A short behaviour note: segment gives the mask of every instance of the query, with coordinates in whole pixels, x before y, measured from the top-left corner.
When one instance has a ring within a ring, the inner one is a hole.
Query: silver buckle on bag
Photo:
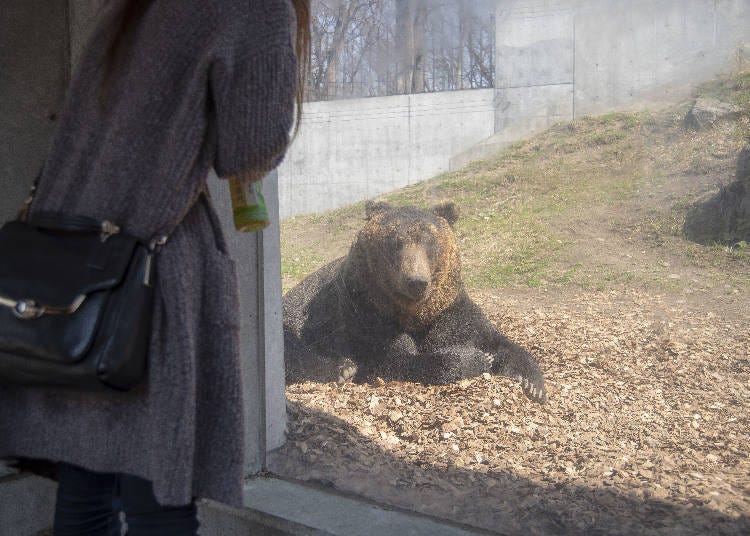
[[[101,229],[100,238],[102,243],[106,241],[110,236],[120,233],[121,229],[119,226],[107,220],[106,220],[101,223]]]
[[[146,266],[144,272],[143,284],[147,287],[151,287],[152,285],[153,258],[155,254],[159,252],[168,241],[168,236],[164,235],[154,237],[148,244],[149,253],[146,259]]]
[[[166,244],[168,240],[168,236],[164,235],[160,235],[153,238],[149,243],[148,247],[150,251],[155,252],[160,251],[162,247]]]
[[[76,297],[74,301],[69,305],[64,307],[52,307],[40,305],[30,299],[14,300],[0,296],[0,305],[10,309],[17,318],[24,320],[29,320],[38,318],[44,315],[74,314],[84,302],[87,296],[82,294]]]

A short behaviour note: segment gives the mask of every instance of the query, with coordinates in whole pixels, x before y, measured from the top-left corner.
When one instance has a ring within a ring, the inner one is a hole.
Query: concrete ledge
[[[198,505],[200,527],[199,532],[201,536],[262,536],[313,535],[327,534],[293,522],[270,515],[254,509],[238,509],[208,500],[201,500]]]
[[[0,478],[0,536],[32,536],[52,525],[55,501],[56,484],[49,480],[36,476],[24,474],[11,474],[11,475]]]
[[[439,519],[399,510],[314,486],[267,477],[259,477],[246,484],[244,497],[247,508],[234,514],[274,532],[253,532],[253,534],[275,534],[354,536],[378,536],[387,535],[410,536],[473,536],[490,533],[447,522]],[[249,532],[213,532],[213,527],[206,527],[210,536],[222,534],[249,534]],[[205,505],[209,511],[219,507],[209,503]]]

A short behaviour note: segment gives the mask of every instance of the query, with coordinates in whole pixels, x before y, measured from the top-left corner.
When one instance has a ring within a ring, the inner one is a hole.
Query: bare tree
[[[379,0],[318,0],[313,3],[312,32],[312,58],[311,79],[308,89],[312,98],[326,99],[335,98],[342,79],[342,66],[350,64],[352,59],[361,63],[361,51],[357,50],[358,40],[367,32],[368,16],[377,6]]]
[[[313,44],[312,73],[308,89],[308,98],[313,100],[430,91],[439,91],[492,86],[494,75],[494,39],[493,0],[313,0]]]
[[[424,0],[396,0],[396,48],[398,56],[398,62],[397,71],[398,75],[397,92],[402,93],[411,93],[424,91],[424,70],[425,26],[428,10],[428,2]]]

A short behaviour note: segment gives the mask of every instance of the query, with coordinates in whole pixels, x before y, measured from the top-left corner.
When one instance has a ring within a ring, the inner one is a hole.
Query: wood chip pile
[[[731,296],[744,314],[727,315],[708,312],[699,305],[629,289],[564,296],[477,294],[473,296],[501,330],[539,356],[548,381],[549,401],[545,407],[530,403],[511,380],[487,375],[441,387],[398,382],[378,382],[372,385],[301,384],[289,386],[289,443],[272,458],[271,471],[295,478],[318,482],[381,501],[505,534],[750,534],[750,424],[750,346],[747,296]]]

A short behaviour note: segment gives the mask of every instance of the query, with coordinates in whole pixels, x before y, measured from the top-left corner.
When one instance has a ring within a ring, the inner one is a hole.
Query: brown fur
[[[438,228],[431,224],[427,228],[435,238],[441,253],[433,260],[428,291],[425,299],[415,302],[404,297],[393,288],[392,282],[386,278],[378,281],[384,299],[374,301],[382,312],[394,316],[401,327],[407,330],[417,330],[425,328],[435,322],[438,316],[454,302],[462,286],[460,271],[460,259],[455,235],[448,222],[441,217]],[[372,246],[382,244],[387,237],[401,230],[395,222],[384,226],[382,215],[375,214],[367,223],[358,236],[357,243],[365,248],[364,262],[367,266],[367,273],[378,273],[378,267],[374,266],[373,252],[380,253]],[[415,228],[406,234],[419,235],[420,231]]]

